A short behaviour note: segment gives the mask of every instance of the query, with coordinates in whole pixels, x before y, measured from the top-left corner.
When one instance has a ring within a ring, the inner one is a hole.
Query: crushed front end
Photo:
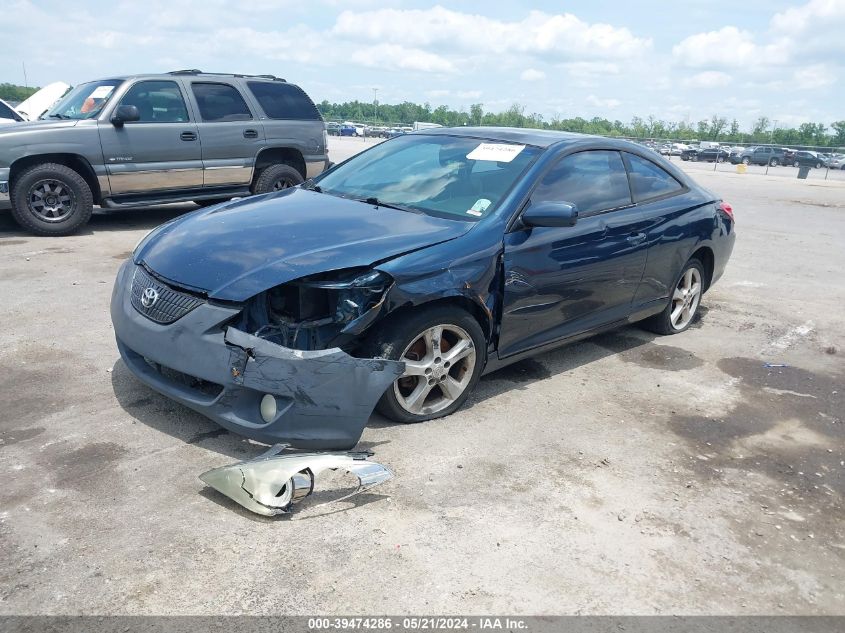
[[[130,260],[120,267],[110,306],[119,351],[127,367],[148,386],[212,419],[225,428],[255,440],[270,443],[287,443],[295,447],[320,450],[352,448],[359,440],[368,419],[381,395],[404,370],[404,363],[382,359],[356,358],[343,350],[378,314],[390,279],[375,272],[353,284],[363,273],[351,270],[347,278],[306,280],[303,293],[291,291],[289,284],[264,292],[243,305],[211,300],[201,294],[171,284]]]

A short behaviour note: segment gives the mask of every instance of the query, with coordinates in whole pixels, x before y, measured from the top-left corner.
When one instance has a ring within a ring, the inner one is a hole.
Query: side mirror
[[[124,123],[138,121],[140,120],[140,112],[136,105],[119,105],[112,115],[110,122],[117,127],[121,127]]]
[[[541,203],[532,204],[525,210],[521,218],[523,223],[528,226],[541,227],[570,227],[575,225],[578,217],[578,212],[577,208],[574,204],[565,202],[539,202]]]

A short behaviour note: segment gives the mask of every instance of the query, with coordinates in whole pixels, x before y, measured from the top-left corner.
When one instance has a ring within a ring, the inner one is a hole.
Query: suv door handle
[[[181,140],[186,141],[193,141],[197,139],[197,134],[193,132],[187,131],[186,132],[182,132],[180,135]]]
[[[646,239],[646,233],[635,233],[630,235],[626,238],[629,243],[634,244],[638,244],[642,242]]]
[[[251,129],[247,129],[243,131],[243,136],[246,138],[257,138],[258,134],[256,130]]]

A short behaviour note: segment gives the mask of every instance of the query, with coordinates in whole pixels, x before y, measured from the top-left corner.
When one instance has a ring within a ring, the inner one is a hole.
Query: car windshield
[[[483,139],[438,135],[412,134],[386,141],[353,158],[315,181],[324,193],[386,205],[446,218],[476,221],[492,213],[500,201],[518,178],[540,153],[539,148]]]
[[[72,119],[75,120],[95,118],[101,111],[115,91],[123,82],[123,80],[103,80],[79,85],[72,90],[40,118]]]

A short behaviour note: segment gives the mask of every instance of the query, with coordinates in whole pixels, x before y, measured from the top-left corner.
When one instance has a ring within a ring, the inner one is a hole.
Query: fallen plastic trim
[[[202,481],[247,509],[260,515],[271,516],[289,513],[293,505],[308,497],[313,491],[316,477],[324,470],[345,469],[359,478],[359,488],[352,493],[334,501],[345,499],[370,489],[392,478],[391,471],[379,463],[368,461],[371,452],[282,453],[289,445],[277,444],[257,458],[207,471],[199,476]]]

